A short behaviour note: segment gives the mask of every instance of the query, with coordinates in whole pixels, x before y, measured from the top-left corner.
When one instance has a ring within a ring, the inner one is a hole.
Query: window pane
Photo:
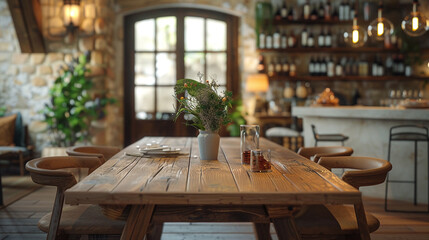
[[[225,85],[226,83],[226,53],[207,53],[207,72],[208,76],[215,76],[216,82],[220,85]]]
[[[186,54],[185,55],[185,78],[198,79],[197,75],[198,73],[199,72],[204,73],[204,53],[188,53]]]
[[[176,54],[158,53],[156,59],[156,74],[158,82],[158,84],[163,85],[171,85],[175,84],[176,80]]]
[[[200,51],[204,50],[204,20],[203,18],[195,17],[185,17],[185,51]]]
[[[211,19],[207,19],[207,50],[212,51],[225,51],[226,49],[226,24],[225,22]]]
[[[139,119],[152,119],[154,110],[155,87],[135,87],[135,106],[136,118]]]
[[[155,23],[154,19],[146,19],[148,20],[143,20],[135,23],[135,50],[139,51],[146,50],[151,51],[155,50]]]
[[[152,53],[138,53],[136,54],[135,55],[135,84],[138,85],[144,84],[145,85],[154,85],[155,83],[154,68],[154,54]]]
[[[175,110],[175,105],[176,101],[174,97],[174,89],[171,85],[171,87],[158,87],[157,90],[157,114],[156,118],[159,119],[168,120],[173,118]]]
[[[169,16],[171,17],[165,17],[157,18],[157,50],[160,51],[164,51],[175,50],[176,40],[176,17],[175,17]]]

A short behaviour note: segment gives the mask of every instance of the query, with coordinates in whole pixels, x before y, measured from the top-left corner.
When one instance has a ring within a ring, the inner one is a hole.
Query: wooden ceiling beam
[[[32,0],[30,4],[28,0],[7,0],[8,4],[12,17],[22,53],[42,53],[46,52],[41,29],[41,9],[39,0]]]

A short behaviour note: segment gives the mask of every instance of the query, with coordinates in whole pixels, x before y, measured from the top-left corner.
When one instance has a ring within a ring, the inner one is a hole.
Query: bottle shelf
[[[292,48],[282,48],[274,49],[276,48],[264,49],[258,49],[259,52],[270,53],[270,52],[275,53],[309,53],[313,54],[318,53],[374,53],[400,53],[400,49],[396,48],[388,48],[390,49],[375,47],[362,47],[358,48],[346,47],[311,47],[305,48],[299,47],[296,47]]]
[[[308,20],[303,19],[293,20],[284,19],[276,20],[274,18],[273,23],[273,25],[277,26],[288,25],[300,25],[304,24],[319,25],[328,25],[332,24],[343,25],[352,25],[354,21],[350,20],[345,20],[341,21],[337,19],[325,20],[326,19]]]
[[[429,75],[428,77],[422,76],[397,76],[394,75],[390,76],[336,76],[332,77],[324,76],[297,76],[293,77],[289,76],[275,76],[269,77],[270,80],[275,81],[399,81],[422,80],[429,80]]]

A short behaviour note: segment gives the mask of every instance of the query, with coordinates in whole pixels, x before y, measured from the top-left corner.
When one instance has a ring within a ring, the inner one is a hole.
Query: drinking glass
[[[259,147],[259,135],[260,129],[259,125],[240,125],[240,132],[241,142],[240,146],[241,154],[241,163],[244,164],[250,164],[251,152],[252,149],[258,149]]]
[[[266,150],[259,149],[255,149],[251,151],[250,170],[250,171],[255,172],[270,172],[271,170],[271,151],[270,149]]]

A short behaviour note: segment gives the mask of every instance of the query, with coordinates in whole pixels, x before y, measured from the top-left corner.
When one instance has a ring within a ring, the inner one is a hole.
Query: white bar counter
[[[429,109],[412,109],[381,107],[353,106],[341,106],[337,107],[293,107],[291,115],[303,118],[303,133],[305,146],[314,146],[315,142],[311,128],[311,124],[315,125],[318,133],[341,133],[350,137],[344,144],[354,149],[354,156],[365,156],[379,158],[387,160],[389,136],[389,131],[392,126],[407,124],[414,124],[423,125],[429,128]],[[393,168],[390,174],[392,180],[412,180],[414,171],[414,142],[400,142],[394,141],[392,145],[391,160]],[[427,203],[428,190],[428,175],[427,142],[420,142],[418,145],[418,167],[417,172],[418,184],[418,190],[417,194],[419,203]],[[389,197],[398,200],[412,201],[413,197],[413,185],[402,183],[389,183]],[[365,196],[384,198],[385,188],[385,184],[381,184],[376,186],[360,188]],[[340,143],[323,142],[319,142],[318,146],[325,146],[340,145]],[[393,188],[394,192],[390,191]]]

